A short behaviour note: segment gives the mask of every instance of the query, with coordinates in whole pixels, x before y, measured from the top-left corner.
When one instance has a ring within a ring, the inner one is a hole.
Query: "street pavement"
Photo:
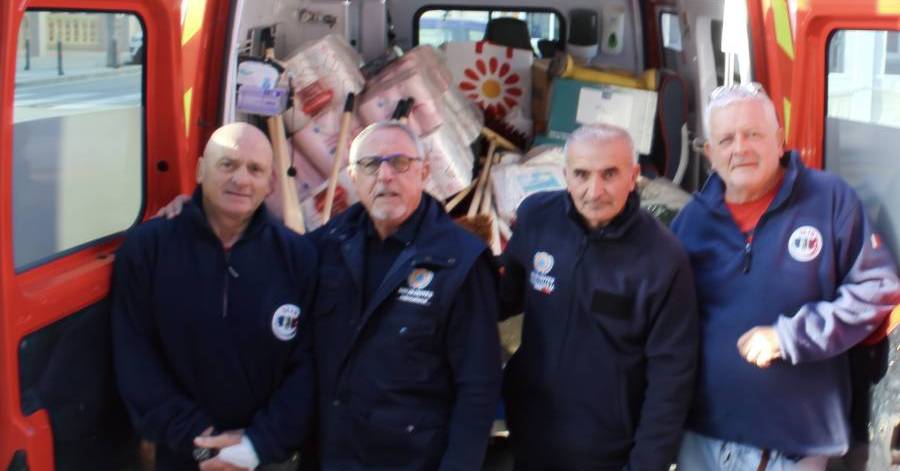
[[[142,65],[127,65],[116,68],[103,66],[105,58],[96,53],[72,53],[72,57],[64,58],[66,70],[63,76],[58,76],[53,57],[32,58],[30,70],[24,70],[23,58],[19,57],[17,63],[14,103],[14,123],[38,119],[43,119],[95,111],[140,106],[142,102]]]
[[[32,58],[27,61],[22,53],[17,54],[15,81],[16,86],[47,84],[54,84],[63,82],[128,74],[140,73],[141,65],[128,63],[130,59],[127,54],[120,54],[120,60],[117,67],[108,67],[106,53],[77,51],[67,52],[63,51],[62,74],[59,74],[59,66],[57,54],[49,54]],[[30,61],[28,70],[25,70],[26,62]]]

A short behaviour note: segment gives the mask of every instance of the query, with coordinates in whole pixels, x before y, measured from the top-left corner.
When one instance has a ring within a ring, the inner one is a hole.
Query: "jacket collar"
[[[801,172],[805,171],[805,167],[796,151],[786,151],[780,159],[780,164],[784,171],[783,181],[779,190],[766,212],[775,211],[785,204],[791,195],[795,186],[796,181]],[[712,212],[731,217],[724,200],[725,186],[724,182],[717,173],[713,172],[709,176],[700,191],[695,194],[695,198],[705,207]]]
[[[220,242],[210,225],[203,206],[202,187],[198,184],[193,193],[189,204],[185,205],[183,211],[191,225],[199,232]],[[254,237],[266,226],[275,223],[274,218],[263,203],[254,213],[249,224],[242,234],[238,241],[244,240]]]
[[[420,251],[427,251],[430,255],[439,256],[444,252],[437,241],[441,239],[442,234],[446,232],[448,225],[454,224],[438,201],[424,192],[419,207],[393,236],[405,242],[410,242],[409,246],[418,245]],[[343,244],[351,243],[354,251],[364,251],[365,237],[372,223],[364,207],[360,203],[356,203],[330,222],[324,229],[329,237],[335,237]],[[452,258],[452,254],[448,253],[444,255]]]
[[[392,284],[398,283],[405,275],[406,268],[419,264],[426,264],[438,266],[453,266],[456,262],[456,257],[453,251],[453,247],[443,243],[451,228],[455,228],[454,223],[435,199],[423,193],[421,205],[407,222],[411,222],[408,234],[411,238],[393,265],[385,276],[384,286],[378,289],[373,299],[379,299],[383,289],[393,289]],[[342,259],[358,288],[362,288],[367,229],[371,222],[366,210],[360,203],[356,203],[339,216],[331,221],[325,229],[329,237],[334,237],[339,244]]]
[[[407,277],[414,267],[424,265],[449,267],[456,264],[455,246],[445,243],[447,235],[455,228],[454,223],[435,199],[423,193],[421,205],[404,224],[399,232],[412,237],[409,244],[405,246],[385,275],[383,281],[372,297],[363,308],[359,326],[365,325],[379,307]],[[357,287],[361,292],[367,229],[371,223],[367,213],[360,203],[356,203],[339,216],[330,222],[331,227],[326,229],[330,237],[336,237],[339,243],[341,256]],[[349,344],[353,345],[361,334],[362,329],[356,329]],[[349,358],[350,350],[344,353],[343,362]],[[411,222],[410,229],[405,229],[407,223]]]
[[[632,191],[628,196],[623,210],[616,216],[605,226],[592,230],[587,227],[582,217],[575,206],[570,194],[564,190],[565,196],[564,200],[566,215],[585,233],[589,239],[615,239],[623,237],[636,222],[638,218],[640,203],[640,198],[636,190]]]
[[[426,195],[424,194],[417,208],[397,230],[397,231],[387,237],[387,239],[393,239],[405,246],[410,244],[415,240],[426,212]],[[379,237],[376,230],[373,221],[364,210],[361,215],[365,220],[361,222],[365,228],[367,237]]]

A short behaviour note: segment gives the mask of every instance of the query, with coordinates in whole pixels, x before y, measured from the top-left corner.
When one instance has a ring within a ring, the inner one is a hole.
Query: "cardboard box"
[[[649,154],[652,142],[657,104],[657,92],[618,86],[587,82],[564,78],[557,78],[552,81],[547,137],[558,140],[565,140],[569,134],[582,125],[600,122],[620,126],[630,133],[636,149],[640,154]]]

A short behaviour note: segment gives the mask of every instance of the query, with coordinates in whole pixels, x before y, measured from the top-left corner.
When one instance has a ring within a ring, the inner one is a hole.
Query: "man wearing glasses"
[[[497,324],[499,304],[496,292],[497,282],[485,244],[454,224],[437,201],[423,192],[429,169],[420,139],[407,127],[395,121],[370,125],[353,142],[350,149],[350,172],[360,201],[312,234],[320,251],[320,278],[313,310],[313,342],[318,374],[319,417],[318,456],[323,469],[475,470],[481,467],[499,395],[500,379],[500,351]]]
[[[696,397],[679,457],[679,470],[824,470],[829,456],[845,454],[849,442],[850,378],[847,351],[868,336],[900,299],[895,266],[888,252],[870,224],[855,192],[837,176],[806,168],[796,153],[783,153],[783,135],[771,101],[757,84],[718,88],[710,98],[706,115],[709,139],[704,147],[714,173],[672,225],[688,252],[697,282],[701,319],[701,359]]]

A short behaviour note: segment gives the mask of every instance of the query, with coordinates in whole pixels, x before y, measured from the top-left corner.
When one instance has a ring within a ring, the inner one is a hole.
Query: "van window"
[[[661,37],[663,61],[663,67],[672,70],[678,70],[678,57],[682,50],[682,33],[680,25],[679,17],[676,13],[670,12],[662,12],[659,16],[659,29]]]
[[[95,241],[121,232],[137,222],[142,209],[144,145],[143,66],[143,29],[138,18],[131,14],[60,11],[27,11],[19,27],[13,110],[13,246],[15,271],[22,271]]]
[[[476,9],[427,9],[419,13],[416,19],[416,44],[426,44],[437,47],[447,41],[477,41],[482,40],[487,23],[493,18],[510,17],[520,19],[526,22],[530,32],[532,48],[537,50],[537,43],[542,39],[561,41],[560,33],[562,20],[559,13],[552,10],[531,10],[527,11]]]
[[[898,37],[897,31],[855,30],[839,30],[829,38],[825,146],[825,168],[842,176],[855,188],[867,209],[870,217],[896,258],[900,251],[900,207],[896,203],[896,189],[900,187],[900,159],[896,159],[896,146],[900,139],[900,76],[892,72],[891,41]],[[838,68],[832,62],[836,60],[843,62]],[[847,54],[837,48],[846,49]]]

